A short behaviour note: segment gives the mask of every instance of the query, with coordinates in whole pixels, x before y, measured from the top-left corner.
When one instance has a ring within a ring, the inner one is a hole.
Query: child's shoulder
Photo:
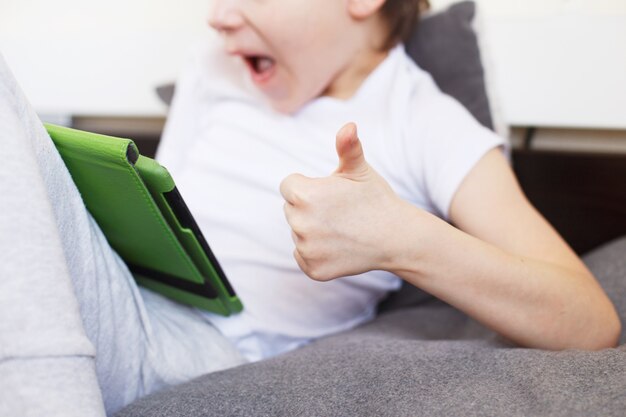
[[[413,131],[419,131],[435,133],[448,127],[460,124],[465,126],[472,125],[475,121],[463,105],[455,99],[441,90],[430,73],[423,69],[405,52],[404,48],[401,44],[390,51],[390,57],[392,64],[384,77],[378,78],[379,90],[387,96],[386,100],[398,119],[409,125]]]

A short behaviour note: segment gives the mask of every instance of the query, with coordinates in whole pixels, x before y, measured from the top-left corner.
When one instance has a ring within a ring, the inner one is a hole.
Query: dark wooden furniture
[[[515,150],[513,154],[513,166],[521,185],[529,199],[561,234],[577,253],[581,254],[617,237],[626,235],[626,155],[585,153],[573,153],[531,150]]]

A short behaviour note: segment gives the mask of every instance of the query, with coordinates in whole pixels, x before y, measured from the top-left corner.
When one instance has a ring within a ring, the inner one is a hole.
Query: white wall
[[[510,124],[577,128],[626,129],[626,0],[476,0],[479,5],[482,25],[488,44],[487,50],[493,64],[495,86],[502,103],[504,117]],[[436,10],[453,2],[449,0],[431,0]]]
[[[0,49],[32,102],[40,113],[128,115],[163,115],[165,110],[152,92],[155,85],[175,78],[187,45],[207,33],[205,23],[209,0],[0,0]],[[487,38],[491,60],[495,65],[494,77],[506,120],[515,125],[626,129],[626,0],[477,0],[482,14],[483,29]],[[431,0],[436,9],[453,2],[449,0]]]
[[[37,111],[46,114],[155,115],[164,114],[165,110],[154,93],[154,86],[173,80],[178,72],[187,48],[194,40],[206,35],[208,0],[0,0],[0,50]]]

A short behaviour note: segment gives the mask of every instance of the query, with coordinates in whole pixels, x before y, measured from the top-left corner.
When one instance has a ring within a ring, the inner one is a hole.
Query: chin
[[[279,83],[274,79],[273,82],[262,85],[257,85],[260,91],[265,97],[268,103],[276,112],[284,114],[292,114],[296,113],[306,105],[324,93],[324,86],[328,83],[321,83],[317,80],[309,80],[305,83],[301,81],[300,83]]]
[[[317,89],[313,91],[294,91],[290,94],[287,94],[281,97],[267,93],[265,94],[272,108],[277,112],[284,114],[293,114],[298,112],[305,106],[323,94],[323,89]]]
[[[276,112],[284,114],[293,114],[297,112],[306,104],[313,98],[301,99],[295,99],[297,98],[286,100],[273,100],[271,97],[269,100],[271,106]]]

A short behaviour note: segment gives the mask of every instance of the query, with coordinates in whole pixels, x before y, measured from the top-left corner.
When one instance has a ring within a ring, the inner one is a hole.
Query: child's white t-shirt
[[[390,291],[400,287],[401,279],[387,272],[376,271],[323,283],[309,279],[299,268],[292,254],[294,246],[284,214],[279,185],[288,174],[297,173],[312,177],[326,177],[336,169],[338,161],[335,148],[335,136],[339,128],[349,121],[356,122],[367,162],[386,179],[399,196],[416,206],[447,219],[449,205],[458,186],[469,171],[488,150],[506,143],[502,138],[478,124],[458,102],[439,91],[429,74],[418,68],[401,46],[394,48],[387,57],[367,78],[353,97],[347,100],[324,97],[314,99],[293,115],[283,115],[272,110],[252,84],[244,63],[225,54],[217,44],[209,43],[196,50],[176,86],[176,92],[157,157],[171,173],[180,191],[244,306],[243,313],[226,318],[207,313],[207,317],[227,336],[248,359],[257,360],[293,349],[312,339],[351,328],[372,318],[378,302]]]

